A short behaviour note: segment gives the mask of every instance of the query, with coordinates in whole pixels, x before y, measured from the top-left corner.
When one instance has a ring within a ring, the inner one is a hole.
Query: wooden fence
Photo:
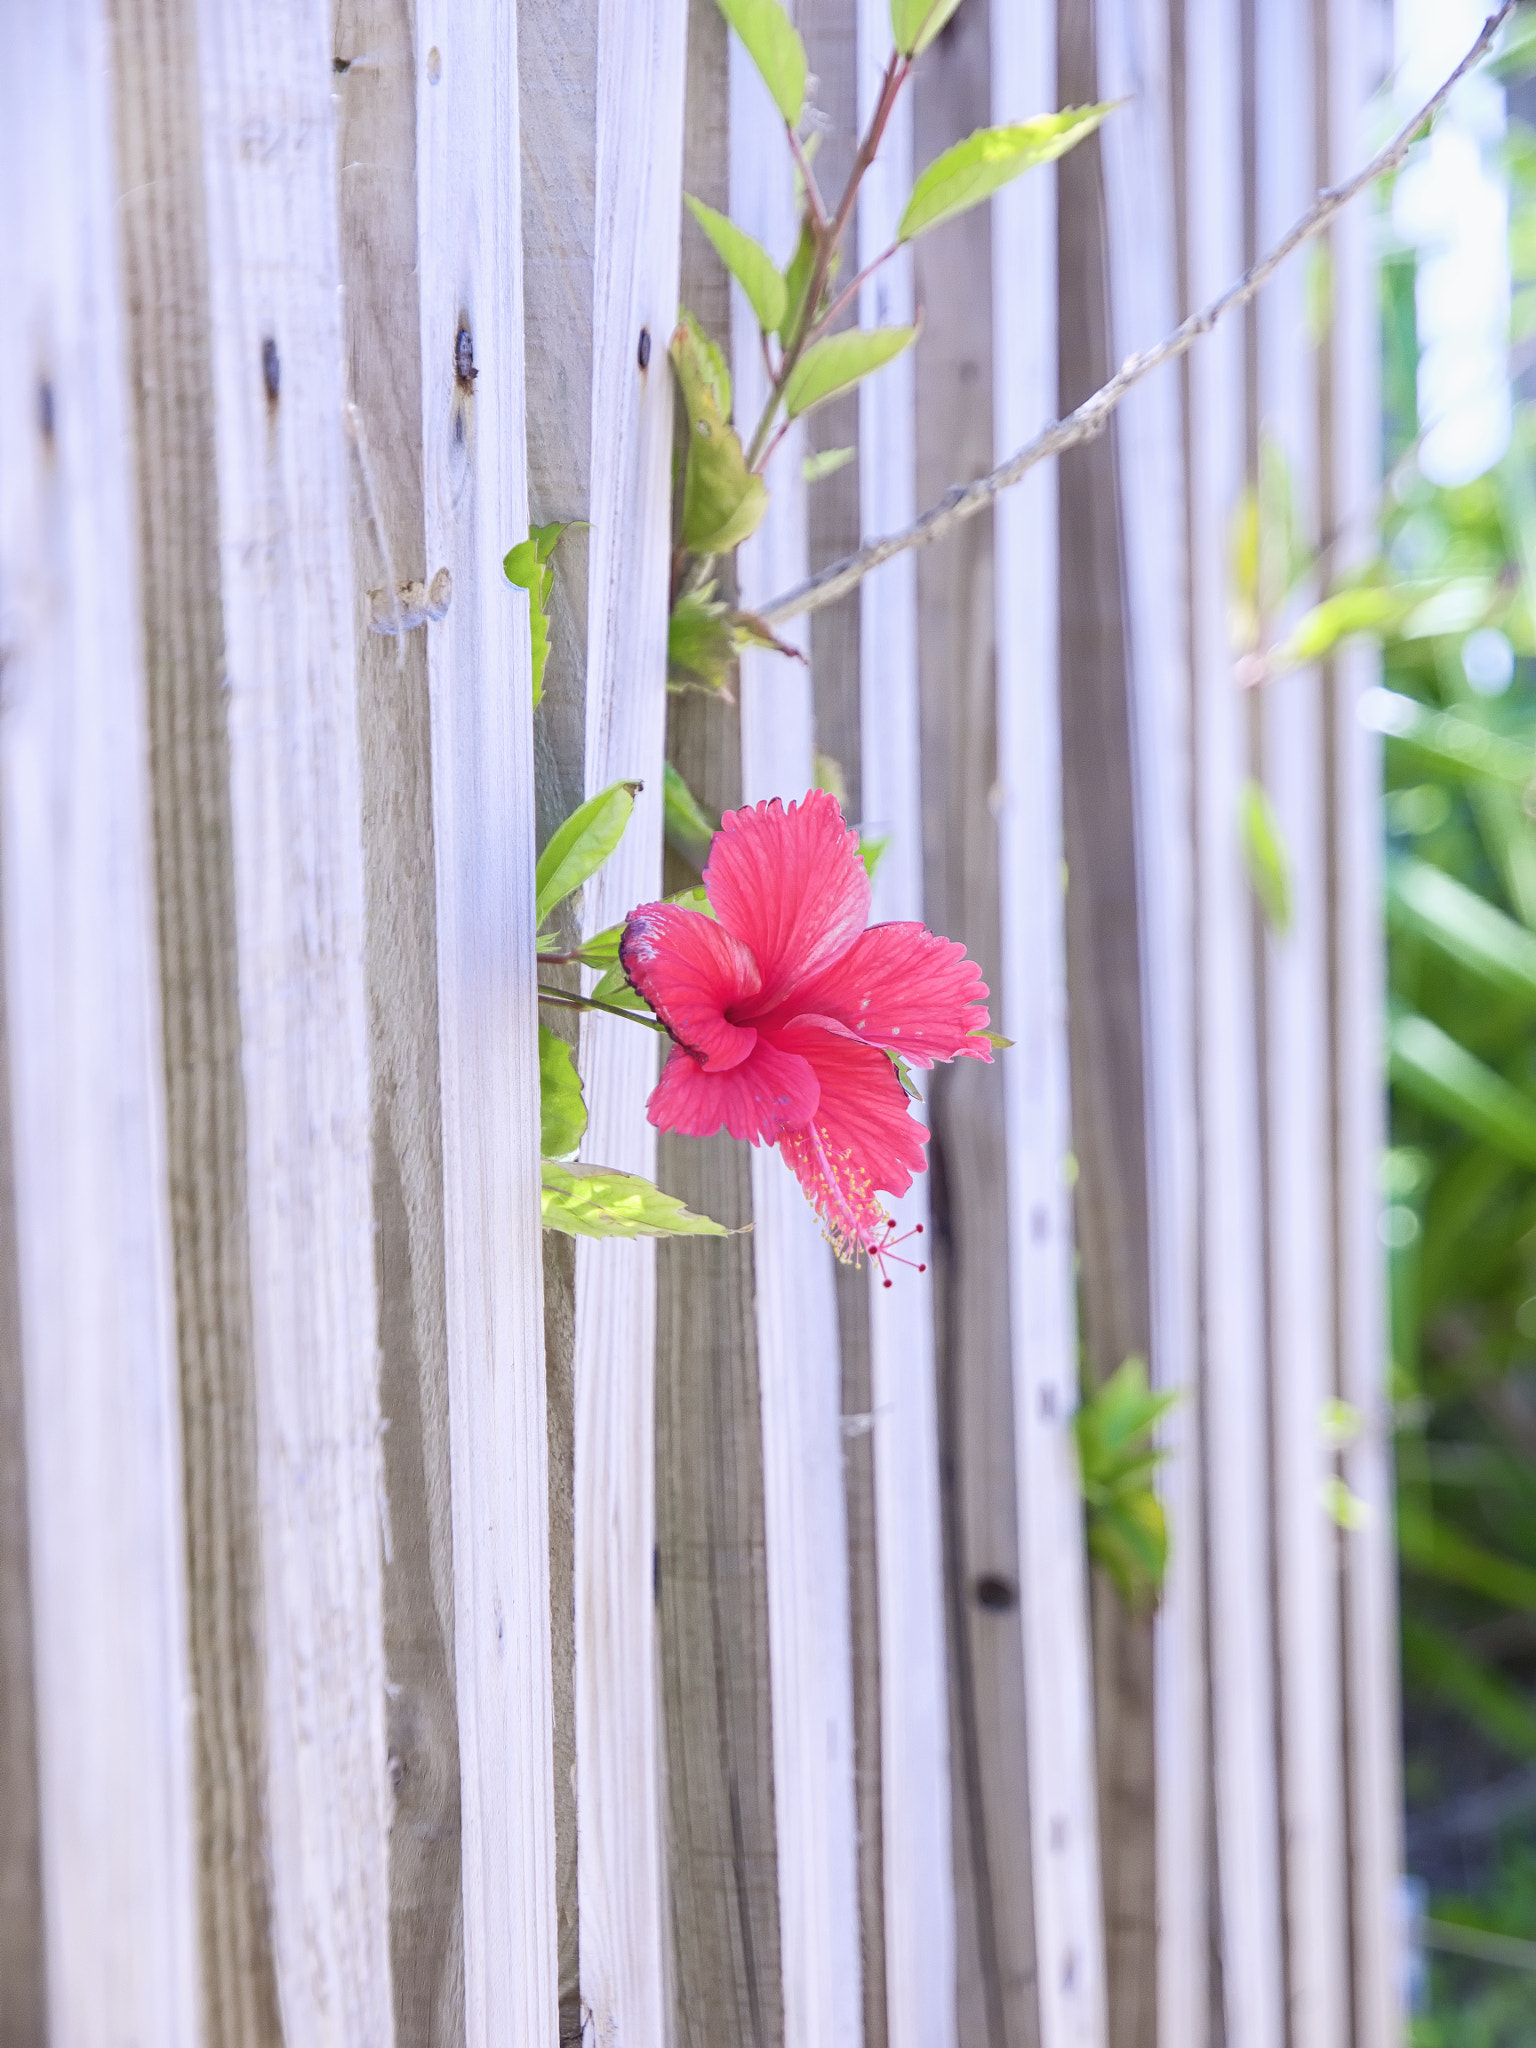
[[[754,325],[680,203],[686,188],[788,255],[796,206],[780,119],[712,0],[9,0],[0,17],[0,785],[0,2048],[507,2048],[516,2042],[902,2048],[1389,2048],[1401,2042],[1395,1609],[1377,1185],[1382,1116],[1377,757],[1358,715],[1370,650],[1240,689],[1233,536],[1265,465],[1284,466],[1301,535],[1334,568],[1370,553],[1377,481],[1376,326],[1369,204],[1119,412],[1110,434],[1029,478],[949,543],[900,558],[789,630],[806,661],[749,649],[731,703],[666,691],[674,398],[666,345],[681,300],[731,347],[740,417],[763,395]],[[918,349],[791,431],[773,461],[771,514],[735,563],[742,599],[761,605],[1013,450],[1228,282],[1368,146],[1379,0],[967,0],[923,61],[859,202],[860,251],[885,245],[914,170],[975,127],[1100,98],[1121,102],[1096,139],[910,250],[861,287],[862,322],[924,318]],[[593,1161],[642,1173],[745,1235],[663,1244],[538,1237],[533,854],[558,818],[619,776],[645,784],[620,852],[586,892],[585,931],[694,878],[662,842],[665,760],[715,809],[840,780],[849,817],[886,836],[874,916],[925,919],[981,960],[1012,1052],[928,1077],[931,1170],[898,1211],[931,1245],[926,1272],[839,1269],[778,1155],[651,1130],[652,1038],[590,1013],[579,1036]],[[1072,1418],[1080,1395],[1137,1353],[1176,1400],[1162,1427],[1170,1567],[1155,1617],[1089,1567]],[[886,0],[800,0],[827,183],[845,176],[890,44]],[[532,520],[580,518],[557,554],[547,691],[530,716],[528,607],[500,565]],[[1260,916],[1242,851],[1251,782],[1263,785],[1290,863],[1289,928]],[[1259,564],[1260,648],[1316,586]],[[804,457],[845,445],[856,463],[808,483]]]

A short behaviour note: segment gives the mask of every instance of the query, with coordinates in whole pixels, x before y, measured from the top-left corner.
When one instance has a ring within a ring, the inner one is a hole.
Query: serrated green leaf
[[[1390,1076],[1395,1085],[1431,1111],[1454,1122],[1507,1157],[1536,1170],[1536,1102],[1425,1017],[1401,1011],[1392,1018],[1389,1029]]]
[[[587,1127],[587,1113],[581,1086],[571,1049],[558,1035],[541,1023],[539,1027],[539,1056],[541,1128],[541,1154],[548,1159],[564,1159],[575,1152]]]
[[[787,282],[761,244],[723,214],[688,194],[684,201],[727,269],[741,283],[763,332],[776,333],[784,317],[787,303]]]
[[[958,9],[961,0],[891,0],[890,12],[893,36],[897,50],[906,56],[915,57],[928,47]]]
[[[664,826],[666,839],[676,852],[701,870],[719,825],[717,818],[713,823],[677,769],[668,761],[665,769]]]
[[[1270,800],[1260,784],[1251,780],[1245,784],[1241,799],[1241,828],[1244,856],[1251,884],[1268,926],[1278,936],[1285,936],[1291,928],[1292,901],[1290,860]]]
[[[807,349],[791,374],[783,393],[787,415],[795,417],[851,388],[897,356],[914,341],[918,329],[914,326],[868,329],[850,329],[825,337]]]
[[[547,1159],[542,1162],[541,1185],[543,1227],[571,1235],[592,1237],[721,1236],[728,1234],[723,1225],[688,1210],[677,1198],[667,1195],[641,1177],[598,1166],[566,1165]]]
[[[854,460],[857,452],[854,447],[842,447],[822,451],[806,456],[802,463],[802,479],[808,484],[813,484],[841,470]]]
[[[798,124],[804,105],[807,63],[803,42],[779,0],[716,0],[722,14],[741,39],[787,124],[792,128]]]
[[[898,228],[898,240],[904,243],[971,208],[1029,169],[1059,159],[1099,126],[1111,107],[1102,105],[1071,109],[979,131],[942,153],[917,179]]]
[[[723,359],[686,310],[672,338],[670,351],[682,394],[689,427],[684,483],[682,538],[685,547],[700,556],[726,552],[754,533],[767,509],[767,492],[762,478],[749,471],[738,435],[728,423],[722,401]]]
[[[729,606],[715,597],[716,584],[711,581],[681,591],[668,620],[668,679],[674,687],[703,689],[716,693],[724,693],[737,646]]]
[[[598,870],[616,848],[632,813],[634,798],[642,786],[636,782],[617,782],[579,806],[555,831],[538,860],[536,872],[536,921],[541,925],[552,909]]]
[[[802,217],[800,236],[795,251],[783,274],[786,293],[785,307],[778,329],[779,338],[785,342],[799,330],[815,269],[817,251],[815,237],[808,217]]]
[[[553,522],[531,528],[528,539],[515,545],[504,558],[504,573],[511,584],[528,591],[530,602],[530,630],[532,653],[532,701],[534,710],[540,704],[549,651],[548,607],[553,588],[553,568],[547,565],[557,543],[572,522]]]

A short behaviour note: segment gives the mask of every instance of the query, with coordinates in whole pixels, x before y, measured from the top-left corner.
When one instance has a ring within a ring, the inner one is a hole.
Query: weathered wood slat
[[[1324,1433],[1324,1404],[1334,1389],[1333,1215],[1325,1197],[1331,1174],[1330,971],[1323,681],[1315,666],[1265,685],[1260,701],[1262,772],[1290,867],[1290,930],[1265,934],[1263,974],[1274,1544],[1288,2024],[1294,2039],[1340,2048],[1349,2026],[1337,1533],[1327,1507],[1333,1458]],[[1316,73],[1311,0],[1276,0],[1255,14],[1255,216],[1259,245],[1268,247],[1305,208],[1321,180],[1315,116]],[[1305,260],[1297,257],[1272,280],[1256,305],[1257,399],[1263,442],[1286,467],[1300,534],[1318,533],[1320,432],[1315,346],[1307,337]],[[1316,597],[1308,578],[1292,599],[1299,606]]]
[[[1139,2027],[1126,2012],[1115,2015],[1116,2039],[1150,2038],[1197,2048],[1209,2028],[1208,1737],[1206,1727],[1198,1363],[1198,1196],[1195,1147],[1194,932],[1190,703],[1183,423],[1179,380],[1167,372],[1131,395],[1118,414],[1115,433],[1125,566],[1127,673],[1134,776],[1145,1079],[1151,1376],[1181,1398],[1164,1425],[1160,1488],[1170,1529],[1169,1563],[1155,1641],[1156,1999],[1138,1997]],[[1152,345],[1177,324],[1179,283],[1169,18],[1163,0],[1099,0],[1097,97],[1120,103],[1102,132],[1114,358]]]
[[[999,503],[996,517],[998,752],[1003,1027],[1017,1042],[1004,1064],[1009,1176],[1009,1249],[1021,1583],[1040,2029],[1043,2048],[1099,2047],[1105,2030],[1104,1954],[1081,1492],[1071,1431],[1078,1377],[1073,1287],[1062,867],[1055,471],[1045,466]],[[1056,410],[1055,176],[1041,169],[993,200],[994,438],[999,453],[1017,446]],[[1055,8],[993,9],[993,120],[1011,121],[1055,105]]]
[[[453,10],[426,0],[416,18],[418,217],[427,572],[453,575],[450,610],[428,639],[443,1137],[443,1186],[462,1816],[466,2039],[470,2047],[554,2040],[557,2029],[546,1415],[537,1180],[539,1095],[534,1001],[533,779],[528,611],[501,573],[504,551],[527,530],[516,11],[489,1]]]
[[[1228,534],[1244,487],[1244,374],[1241,330],[1232,326],[1205,340],[1190,358],[1191,583],[1195,721],[1199,1083],[1201,1123],[1203,1376],[1206,1423],[1210,1672],[1222,1987],[1228,2040],[1277,2048],[1283,2029],[1270,1580],[1265,1362],[1263,1316],[1262,1212],[1252,902],[1240,851],[1240,801],[1247,770],[1244,703],[1234,687],[1229,633]],[[1240,20],[1234,0],[1188,0],[1185,31],[1186,193],[1190,301],[1197,304],[1241,271],[1243,256],[1243,166]]]
[[[1339,1391],[1359,1417],[1359,1434],[1343,1453],[1344,1482],[1365,1508],[1364,1522],[1344,1542],[1345,1670],[1355,2048],[1399,2048],[1403,2037],[1402,1800],[1398,1664],[1397,1584],[1384,1263],[1379,1233],[1386,1112],[1381,1053],[1385,999],[1385,959],[1381,921],[1381,743],[1359,720],[1360,699],[1379,679],[1379,651],[1358,641],[1343,649],[1335,663],[1326,739],[1333,751],[1332,809],[1334,1025]],[[1362,199],[1343,215],[1332,236],[1334,315],[1327,366],[1331,452],[1329,525],[1338,538],[1334,572],[1343,575],[1374,552],[1380,466],[1379,318],[1370,199]],[[1347,175],[1367,152],[1373,91],[1368,10],[1359,0],[1332,0],[1327,10],[1326,181]]]
[[[894,2048],[946,2048],[956,2029],[955,1922],[946,1651],[932,1273],[914,1270],[928,1264],[929,1194],[926,1173],[891,1208],[909,1265],[869,1268],[871,1390],[882,1658],[881,1745],[888,2037]],[[923,809],[916,560],[905,554],[866,580],[860,591],[861,790],[863,827],[888,841],[875,876],[871,920],[923,919]],[[859,388],[860,538],[868,540],[908,524],[916,514],[916,362],[910,349]],[[898,103],[858,195],[858,260],[862,268],[892,245],[913,175],[913,115],[910,89]],[[876,108],[893,42],[886,0],[857,0],[857,126],[865,133]],[[860,291],[860,326],[908,325],[914,318],[913,254],[906,248],[865,282]]]
[[[198,2039],[198,1941],[180,1443],[147,761],[148,733],[136,564],[107,21],[89,0],[52,9],[8,11],[0,28],[0,162],[16,211],[6,250],[0,346],[0,613],[4,706],[0,727],[0,838],[19,1319],[27,1468],[47,2014],[51,2039],[95,2048],[130,2037],[188,2048]],[[6,1992],[5,2032],[18,2043],[36,1965],[23,1958],[17,1998]]]
[[[684,0],[602,0],[598,37],[590,564],[585,784],[589,794],[622,777],[645,784],[623,843],[586,892],[584,927],[598,931],[660,892],[673,385],[665,351],[676,315],[687,15]],[[581,1995],[598,2043],[660,2044],[667,2030],[661,1763],[655,1633],[655,1244],[581,1241],[577,1255],[575,1385],[576,1694]],[[590,1118],[583,1156],[606,1166],[653,1175],[657,1144],[644,1107],[657,1070],[655,1037],[632,1024],[587,1014],[581,1050]]]
[[[831,1253],[795,1179],[774,1150],[758,1149],[751,1165],[767,1558],[775,1804],[785,2039],[790,2048],[856,2040],[862,2033],[862,1981],[854,1786],[853,1713],[837,1309]],[[740,665],[743,800],[802,800],[813,781],[814,717],[809,667],[764,650],[747,649]],[[731,216],[786,262],[797,231],[791,166],[782,123],[738,38],[729,50]],[[804,575],[807,550],[802,427],[787,433],[767,471],[772,500],[762,528],[737,554],[741,601],[758,604]],[[736,420],[749,437],[768,393],[757,329],[742,295],[732,292]],[[807,647],[803,621],[788,637]]]
[[[198,22],[207,195],[212,369],[227,681],[236,953],[242,1041],[263,1591],[273,1940],[279,1999],[292,2042],[388,2044],[392,2038],[381,1597],[378,1369],[368,1137],[368,1079],[358,738],[328,7],[298,0],[281,7],[202,6]]]

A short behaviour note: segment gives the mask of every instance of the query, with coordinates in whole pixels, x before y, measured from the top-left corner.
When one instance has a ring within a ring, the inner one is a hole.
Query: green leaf
[[[553,569],[547,565],[560,538],[573,522],[553,522],[545,525],[532,527],[528,538],[512,548],[504,558],[504,572],[509,582],[529,593],[532,655],[532,708],[537,709],[542,697],[543,680],[549,653],[548,607],[553,587]]]
[[[880,862],[890,843],[890,835],[866,835],[860,834],[858,851],[868,877],[873,880]]]
[[[1524,792],[1532,780],[1534,762],[1530,747],[1488,731],[1472,719],[1454,712],[1433,712],[1405,694],[1382,688],[1371,689],[1362,701],[1362,715],[1373,728],[1439,767],[1463,775],[1500,783]]]
[[[688,194],[684,201],[727,269],[741,284],[764,333],[776,333],[784,317],[788,294],[785,280],[761,243],[724,215]]]
[[[687,550],[704,556],[732,549],[756,530],[767,509],[767,491],[762,479],[748,469],[740,440],[726,418],[730,392],[719,352],[686,311],[673,335],[670,349],[689,424],[682,516],[682,541]]]
[[[664,823],[666,839],[673,849],[694,866],[701,870],[718,827],[718,819],[712,822],[676,768],[668,761],[665,770]]]
[[[1398,1508],[1398,1547],[1405,1562],[1443,1583],[1458,1586],[1515,1611],[1536,1612],[1536,1570],[1471,1542],[1446,1521],[1405,1499]]]
[[[944,152],[918,177],[901,218],[896,239],[904,243],[971,208],[1029,169],[1058,159],[1093,132],[1111,110],[1108,104],[1070,109],[1002,126],[979,130]]]
[[[886,1048],[887,1056],[892,1063],[908,1100],[921,1101],[921,1095],[912,1077],[910,1069],[904,1059],[890,1048]]]
[[[1387,901],[1389,923],[1394,930],[1415,934],[1493,989],[1536,1009],[1536,936],[1473,890],[1429,863],[1406,857],[1393,862],[1388,872]]]
[[[1150,1483],[1163,1455],[1153,1440],[1157,1423],[1177,1398],[1173,1394],[1153,1392],[1148,1385],[1145,1361],[1133,1355],[1080,1403],[1074,1421],[1091,1556],[1110,1573],[1127,1604],[1133,1607],[1158,1596],[1167,1560],[1167,1532],[1162,1509]]]
[[[915,326],[870,329],[849,329],[824,338],[807,349],[791,374],[783,393],[788,416],[794,418],[857,384],[910,346],[918,333]]]
[[[576,1151],[587,1125],[587,1112],[571,1048],[556,1034],[541,1023],[539,1027],[539,1058],[542,1155],[547,1158],[565,1158]]]
[[[1284,936],[1290,931],[1292,914],[1290,862],[1269,798],[1259,783],[1250,780],[1244,787],[1241,800],[1242,844],[1250,881],[1269,927],[1278,936]]]
[[[678,1199],[667,1195],[643,1178],[598,1166],[561,1164],[545,1158],[541,1174],[541,1202],[543,1227],[570,1235],[592,1237],[723,1236],[729,1233],[718,1222],[689,1211]]]
[[[786,123],[792,128],[798,124],[804,105],[807,63],[803,42],[779,0],[716,0],[722,14],[737,33],[768,88]]]
[[[616,848],[632,813],[634,798],[643,785],[624,780],[614,784],[579,806],[556,830],[538,859],[536,874],[536,921],[541,925],[552,909],[600,868]]]
[[[1001,1033],[989,1031],[981,1034],[995,1050],[1008,1050],[1013,1048],[1015,1042]]]
[[[1472,1655],[1450,1637],[1405,1611],[1400,1619],[1404,1662],[1409,1677],[1463,1712],[1484,1733],[1508,1753],[1526,1759],[1536,1759],[1536,1714],[1522,1689]]]
[[[1507,1157],[1536,1170],[1536,1101],[1472,1054],[1425,1017],[1401,1011],[1392,1018],[1389,1028],[1390,1071],[1392,1082],[1430,1111],[1454,1122]]]
[[[928,47],[958,9],[961,0],[891,0],[891,24],[897,51],[909,57],[915,57]]]
[[[786,292],[785,309],[778,328],[779,339],[786,342],[799,329],[815,269],[817,251],[815,237],[808,217],[802,217],[800,236],[795,251],[783,275]]]
[[[729,606],[716,598],[714,580],[686,588],[680,593],[668,621],[668,680],[673,687],[703,689],[720,695],[726,691],[736,647]]]
[[[813,484],[841,470],[854,460],[857,452],[854,447],[841,447],[822,451],[806,456],[802,463],[802,476],[805,483]]]
[[[1304,614],[1270,655],[1269,666],[1272,673],[1325,659],[1344,639],[1356,635],[1379,635],[1403,616],[1403,601],[1398,593],[1376,584],[1338,590]]]

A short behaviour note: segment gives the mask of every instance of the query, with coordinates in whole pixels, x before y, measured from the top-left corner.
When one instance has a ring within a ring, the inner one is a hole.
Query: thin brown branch
[[[829,567],[760,609],[762,617],[772,625],[826,606],[856,587],[871,572],[898,554],[936,542],[984,509],[1037,465],[1099,436],[1126,394],[1158,369],[1182,357],[1225,316],[1249,303],[1295,250],[1325,228],[1363,190],[1401,165],[1420,129],[1437,113],[1456,85],[1487,53],[1500,27],[1513,13],[1518,0],[1502,0],[1461,62],[1387,146],[1346,182],[1326,189],[1272,249],[1233,284],[1151,350],[1126,358],[1115,376],[1063,420],[1054,421],[1003,464],[967,485],[955,487],[907,528],[876,541]]]

